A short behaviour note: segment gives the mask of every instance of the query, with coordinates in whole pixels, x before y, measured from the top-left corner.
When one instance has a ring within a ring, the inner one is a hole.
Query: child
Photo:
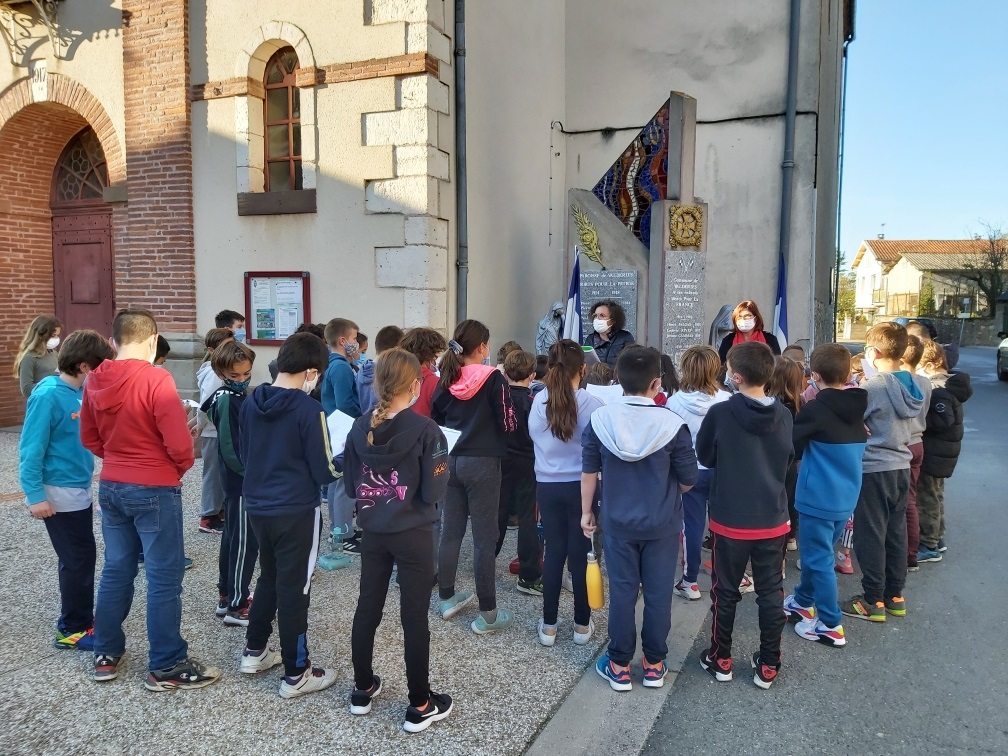
[[[747,563],[751,560],[759,613],[760,649],[752,655],[753,684],[768,690],[780,672],[780,641],[785,619],[781,607],[783,598],[781,561],[789,526],[785,480],[793,458],[791,413],[777,400],[767,396],[763,388],[772,378],[775,358],[768,345],[754,341],[732,345],[726,359],[726,374],[737,391],[730,399],[710,408],[699,429],[696,446],[699,463],[715,471],[709,502],[710,529],[712,533],[712,611],[714,615],[710,648],[701,655],[700,665],[719,681],[732,680],[732,635],[737,603],[741,597],[739,586]]]
[[[356,378],[356,386],[361,410],[365,412],[372,410],[377,403],[378,398],[372,387],[374,378],[375,362],[370,359],[359,366]],[[381,328],[376,337],[376,358],[388,350],[399,345],[403,338],[404,332],[396,326],[391,325]],[[358,342],[361,335],[358,334]]]
[[[382,619],[393,565],[398,565],[398,577],[401,587],[401,612],[409,703],[403,729],[414,734],[451,714],[452,697],[432,692],[429,685],[430,634],[428,624],[429,593],[433,575],[431,531],[439,518],[438,503],[444,499],[448,482],[447,441],[435,422],[407,410],[418,399],[421,382],[421,366],[415,357],[401,348],[384,349],[375,371],[376,407],[356,421],[346,443],[343,482],[348,493],[359,501],[362,536],[360,591],[351,636],[355,683],[351,696],[350,714],[363,715],[370,713],[372,700],[381,692],[382,682],[372,669],[376,631]]]
[[[19,477],[31,517],[43,520],[57,557],[61,605],[54,644],[54,648],[93,651],[94,587],[96,548],[92,525],[91,483],[94,470],[94,457],[81,443],[79,434],[82,385],[86,376],[103,362],[116,357],[104,337],[92,330],[81,330],[70,334],[64,343],[58,358],[59,374],[43,378],[29,396],[19,444]]]
[[[946,549],[944,539],[945,524],[944,515],[944,481],[953,474],[961,448],[964,416],[962,404],[972,396],[969,374],[960,372],[950,373],[942,346],[930,340],[924,347],[920,367],[934,386],[927,417],[927,428],[923,435],[924,453],[919,482],[920,550],[917,556],[917,562],[939,562]]]
[[[34,388],[43,378],[55,375],[58,371],[58,360],[56,350],[60,342],[61,322],[53,316],[43,315],[35,318],[27,329],[14,362],[13,377],[19,380],[20,389],[23,396],[28,397]]]
[[[779,400],[791,414],[793,420],[801,406],[803,386],[804,368],[792,359],[782,356],[775,358],[774,370],[771,379],[766,388],[766,394]],[[795,508],[795,491],[798,475],[798,463],[796,459],[788,468],[786,483],[790,524],[790,529],[786,543],[786,551],[797,551],[797,540],[798,517]]]
[[[537,394],[545,388],[543,381],[548,368],[548,356],[543,354],[536,355],[535,372],[533,379],[530,383],[530,390],[533,396]]]
[[[865,419],[869,435],[863,459],[862,487],[854,516],[854,548],[862,573],[863,594],[855,596],[841,604],[842,614],[874,622],[885,622],[887,614],[906,616],[906,602],[902,595],[907,573],[906,510],[912,454],[907,447],[912,435],[912,421],[923,409],[923,393],[910,374],[901,369],[903,355],[907,347],[907,331],[898,324],[886,322],[874,325],[866,334],[865,360],[879,372],[864,381],[862,386],[868,393],[868,404]]]
[[[673,395],[666,406],[687,422],[694,445],[702,421],[711,407],[730,398],[730,394],[720,388],[718,377],[721,369],[721,363],[717,352],[712,346],[696,345],[686,349],[681,358],[682,378],[680,390]],[[697,600],[702,597],[697,581],[701,560],[701,546],[707,518],[707,505],[713,472],[698,464],[699,471],[695,485],[682,496],[684,527],[683,574],[673,588],[676,594],[690,600]]]
[[[249,587],[258,554],[258,541],[249,526],[242,490],[244,470],[240,457],[240,443],[239,415],[250,383],[255,354],[250,348],[237,341],[230,341],[217,348],[210,359],[214,371],[224,384],[201,407],[218,430],[218,442],[217,446],[224,498],[224,528],[219,551],[219,568],[217,616],[222,618],[225,625],[247,626],[250,602]]]
[[[474,633],[481,635],[505,629],[513,620],[511,613],[497,607],[494,547],[496,543],[502,458],[507,455],[507,435],[517,431],[517,419],[510,392],[501,373],[486,363],[489,359],[489,330],[479,321],[465,320],[458,324],[441,363],[441,377],[432,404],[432,419],[439,424],[461,432],[449,457],[450,478],[443,518],[443,530],[439,556],[439,576],[440,614],[444,620],[451,619],[472,602],[473,596],[470,592],[456,592],[455,586],[461,545],[468,521],[472,520],[475,578],[480,614],[470,625]]]
[[[307,627],[311,580],[317,556],[321,523],[318,489],[335,479],[325,415],[317,401],[308,396],[327,366],[326,346],[311,333],[292,334],[281,346],[278,356],[279,375],[274,384],[259,385],[240,409],[239,459],[245,471],[242,492],[248,518],[260,548],[260,573],[248,618],[246,641],[238,672],[252,674],[268,670],[282,662],[285,674],[278,689],[281,697],[292,698],[325,689],[335,682],[337,672],[312,666],[307,645]],[[275,616],[277,620],[281,654],[267,646]]]
[[[612,368],[608,365],[600,362],[592,365],[587,371],[585,377],[585,385],[593,385],[608,386],[612,385],[614,376]]]
[[[635,608],[639,587],[644,594],[644,617],[641,635],[643,651],[643,686],[661,688],[667,673],[667,638],[671,625],[672,581],[668,577],[674,574],[682,525],[680,494],[696,483],[698,467],[688,427],[680,416],[654,404],[653,398],[661,388],[660,354],[652,348],[629,346],[620,351],[616,371],[625,396],[594,411],[582,437],[581,524],[584,535],[590,538],[596,528],[593,506],[600,471],[604,480],[600,512],[609,575],[609,647],[596,664],[596,670],[615,691],[631,691],[630,663],[636,650]]]
[[[447,348],[447,340],[437,331],[430,328],[417,327],[407,331],[399,345],[415,356],[421,365],[421,387],[419,397],[416,403],[412,406],[412,410],[424,417],[431,417],[431,403],[438,384],[437,359]]]
[[[330,351],[329,360],[322,383],[321,403],[326,416],[337,410],[353,418],[361,416],[361,409],[357,392],[355,372],[351,366],[359,350],[357,339],[358,327],[353,321],[337,318],[330,321],[325,328],[325,339]],[[326,569],[337,569],[346,566],[347,561],[343,554],[359,554],[359,540],[353,532],[354,501],[344,493],[344,488],[337,480],[330,485],[326,496],[329,513],[330,528],[333,547],[333,554],[324,558],[321,566]]]
[[[523,351],[521,346],[517,341],[511,340],[504,343],[497,352],[497,369],[504,373],[504,362],[508,354],[515,351]]]
[[[507,454],[501,462],[501,479],[498,515],[498,537],[495,554],[499,555],[507,532],[509,516],[513,506],[518,522],[517,548],[519,561],[519,573],[516,585],[518,592],[534,596],[543,596],[542,572],[540,564],[541,553],[536,518],[534,449],[529,430],[532,396],[529,390],[529,384],[534,373],[535,356],[518,349],[509,353],[504,360],[504,373],[509,385],[512,405],[515,411],[516,431],[507,435]]]
[[[233,310],[226,309],[219,312],[215,317],[215,327],[228,329],[233,332],[235,340],[244,343],[246,338],[245,317],[240,313]]]
[[[857,503],[862,477],[862,460],[867,436],[863,421],[868,399],[863,389],[843,390],[849,376],[849,351],[840,344],[823,344],[814,349],[811,358],[812,377],[820,389],[816,400],[802,407],[793,424],[795,455],[802,458],[795,496],[795,506],[802,517],[798,537],[802,569],[800,582],[784,600],[784,612],[795,623],[795,631],[800,637],[838,648],[846,644],[837,592],[837,580],[834,568],[834,550]]]
[[[586,371],[584,351],[575,341],[564,339],[550,346],[550,365],[545,378],[546,388],[535,397],[527,427],[535,448],[535,470],[536,494],[546,542],[543,581],[543,611],[538,630],[539,643],[551,647],[556,640],[559,600],[565,564],[569,565],[574,596],[574,642],[580,646],[588,643],[594,632],[585,579],[588,553],[591,545],[581,531],[581,499],[582,437],[593,412],[603,406],[601,400],[579,387]]]
[[[679,380],[674,363],[671,357],[666,354],[661,354],[661,381],[662,385],[661,390],[655,397],[655,403],[661,406],[665,406],[672,395],[679,390]]]
[[[170,344],[166,338],[159,333],[153,365],[157,367],[160,367],[164,365],[171,350]]]
[[[920,541],[919,518],[917,504],[917,490],[924,450],[923,435],[927,422],[927,408],[929,407],[932,393],[932,384],[926,375],[919,375],[917,371],[924,349],[924,344],[920,339],[908,333],[908,345],[902,357],[901,367],[913,377],[924,396],[924,408],[918,416],[912,420],[912,435],[908,447],[912,455],[910,466],[910,481],[907,498],[907,553],[908,571],[919,571],[917,559]]]
[[[112,345],[117,351],[115,359],[104,362],[88,375],[80,412],[80,435],[83,445],[104,461],[98,486],[105,559],[95,610],[93,680],[100,682],[118,678],[127,640],[121,627],[130,610],[140,554],[145,558],[147,590],[148,673],[144,687],[154,692],[202,688],[219,680],[220,672],[188,656],[188,645],[180,633],[183,566],[181,477],[193,464],[193,446],[186,415],[170,372],[153,368],[158,334],[156,321],[146,309],[123,309],[113,319]]]
[[[203,462],[199,529],[202,532],[220,535],[224,529],[224,522],[221,514],[224,504],[224,493],[222,483],[222,473],[219,464],[217,428],[202,409],[198,421],[201,455]],[[197,372],[197,383],[200,395],[200,406],[206,404],[212,396],[223,384],[220,378],[215,374],[210,359],[215,350],[223,344],[234,340],[234,333],[228,328],[216,328],[208,331],[204,338],[205,352],[204,360]]]
[[[362,366],[371,360],[368,358],[367,353],[369,345],[369,337],[362,332],[358,331],[357,339],[358,347],[358,355],[352,366],[355,371],[359,371]]]

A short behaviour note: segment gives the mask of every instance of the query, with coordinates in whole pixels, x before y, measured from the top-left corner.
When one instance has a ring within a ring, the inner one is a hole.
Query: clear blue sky
[[[991,0],[864,0],[857,3],[856,37],[849,47],[845,156],[840,245],[850,264],[862,239],[876,237],[885,222],[885,238],[962,239],[984,219],[1008,229],[1008,56],[1005,52],[1008,2]]]

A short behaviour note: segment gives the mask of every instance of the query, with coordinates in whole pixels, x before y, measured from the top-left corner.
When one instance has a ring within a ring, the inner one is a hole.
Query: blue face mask
[[[223,382],[226,388],[237,393],[242,393],[246,392],[252,379],[250,378],[240,382],[226,379]]]
[[[245,328],[239,328],[233,330],[235,342],[245,343],[247,333]]]

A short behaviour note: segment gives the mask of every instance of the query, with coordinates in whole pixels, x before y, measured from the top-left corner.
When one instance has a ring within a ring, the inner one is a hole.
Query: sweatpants
[[[327,496],[327,502],[329,517],[329,529],[331,533],[338,527],[345,539],[353,535],[353,518],[357,500],[348,495],[345,490],[345,485],[342,476],[329,485]]]
[[[838,584],[835,569],[834,548],[843,536],[849,516],[836,519],[825,519],[800,513],[801,522],[798,532],[798,546],[801,563],[800,581],[794,590],[794,597],[798,604],[805,607],[815,606],[818,617],[830,628],[841,624],[841,614],[838,598]]]
[[[917,490],[923,456],[923,441],[907,446],[912,454],[910,470],[910,481],[907,498],[906,524],[907,528],[907,557],[908,565],[915,565],[917,561],[917,554],[920,542],[920,531],[917,501]]]
[[[920,539],[920,546],[933,551],[937,549],[939,539],[944,537],[945,531],[944,500],[944,493],[945,479],[923,474],[921,474],[918,483],[918,500]]]
[[[588,604],[586,580],[587,554],[592,544],[581,529],[581,498],[580,481],[556,483],[538,482],[536,488],[536,497],[538,501],[541,521],[543,525],[545,545],[543,577],[543,622],[548,625],[556,625],[565,563],[569,568],[572,578],[574,598],[574,623],[585,627],[591,619],[591,610]]]
[[[411,706],[423,706],[429,698],[429,657],[430,635],[428,621],[429,599],[433,576],[431,527],[422,527],[395,533],[364,532],[361,541],[361,569],[359,598],[353,621],[351,639],[355,686],[359,691],[371,687],[374,678],[373,661],[376,631],[382,619],[393,564],[397,565],[398,580],[400,587],[400,615],[404,638],[404,652],[409,701]]]
[[[249,588],[259,551],[258,541],[254,532],[250,526],[244,503],[243,497],[226,495],[224,503],[225,522],[219,552],[219,579],[218,584],[219,594],[227,597],[230,609],[239,610],[249,597]]]
[[[713,470],[700,469],[696,484],[688,491],[682,494],[684,528],[683,577],[684,583],[695,583],[700,569],[702,555],[701,550],[707,522],[707,507]]]
[[[208,517],[221,514],[224,503],[224,492],[220,467],[221,463],[218,451],[218,436],[201,436],[201,456],[203,463],[200,511],[200,517]]]
[[[498,537],[494,556],[499,556],[506,536],[512,503],[518,520],[517,552],[520,564],[519,579],[528,582],[536,582],[542,577],[540,565],[540,546],[536,522],[535,475],[532,461],[518,461],[505,458],[501,464],[501,479],[498,515]]]
[[[796,489],[799,471],[800,459],[790,465],[787,470],[785,480],[785,488],[787,497],[789,513],[790,529],[787,539],[796,539],[799,526],[799,519],[795,504]]]
[[[911,472],[907,469],[863,473],[860,496],[854,514],[854,551],[861,569],[863,594],[867,602],[874,604],[893,597],[902,596],[907,574],[907,540],[906,517],[907,497]]]
[[[61,607],[57,628],[62,634],[67,635],[88,630],[93,626],[94,614],[96,544],[93,532],[93,508],[90,504],[86,509],[69,512],[59,512],[43,520],[52,544],[58,558],[58,573]]]
[[[473,532],[475,585],[480,611],[490,612],[496,609],[495,547],[498,535],[498,515],[501,478],[501,460],[497,457],[448,456],[450,476],[442,520],[442,535],[439,553],[439,594],[442,601],[454,596],[461,544],[470,520]]]
[[[272,621],[276,617],[285,674],[290,677],[298,676],[311,666],[307,641],[307,627],[311,580],[317,558],[321,528],[320,507],[301,512],[277,516],[249,515],[251,525],[259,544],[260,573],[249,615],[249,623],[246,634],[246,644],[249,649],[261,650],[266,648],[272,631]]]
[[[621,666],[629,665],[636,651],[637,631],[635,619],[638,588],[642,590],[644,604],[641,637],[642,650],[647,661],[652,664],[665,660],[668,654],[667,637],[671,627],[671,611],[673,592],[673,576],[677,562],[680,536],[678,530],[672,535],[652,540],[623,540],[607,532],[603,534],[607,559],[609,585],[608,656],[612,663]]]
[[[781,635],[787,620],[781,608],[783,601],[783,578],[781,564],[787,536],[752,540],[735,539],[712,533],[712,584],[711,593],[713,618],[709,654],[710,659],[731,659],[733,630],[737,605],[741,598],[739,587],[747,564],[751,561],[759,617],[760,637],[760,660],[771,667],[780,664]]]

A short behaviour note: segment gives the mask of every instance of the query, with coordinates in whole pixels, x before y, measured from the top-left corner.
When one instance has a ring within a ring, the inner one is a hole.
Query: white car
[[[997,352],[996,372],[1000,381],[1008,381],[1008,334],[1002,332],[997,335],[1003,339],[999,344]]]

